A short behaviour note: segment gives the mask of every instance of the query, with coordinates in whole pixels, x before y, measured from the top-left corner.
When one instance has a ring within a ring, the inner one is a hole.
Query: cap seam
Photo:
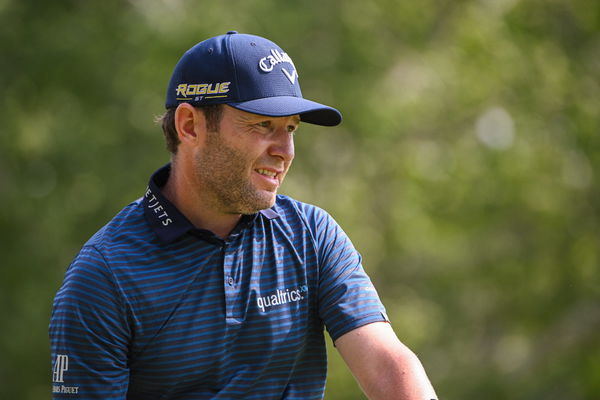
[[[234,89],[236,93],[236,101],[240,101],[239,81],[237,73],[236,57],[234,55],[234,51],[233,47],[231,43],[232,37],[235,35],[231,34],[225,35],[225,44],[228,50],[229,57],[233,72],[234,84]],[[231,100],[224,103],[226,104],[232,102]]]

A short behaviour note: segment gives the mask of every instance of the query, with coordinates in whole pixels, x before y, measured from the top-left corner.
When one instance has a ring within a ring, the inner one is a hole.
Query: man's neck
[[[226,239],[237,224],[241,218],[241,214],[230,214],[219,211],[216,206],[216,202],[202,196],[202,192],[196,188],[197,184],[192,177],[177,169],[176,165],[172,164],[169,178],[167,182],[161,189],[162,193],[196,228],[209,230],[222,239]]]

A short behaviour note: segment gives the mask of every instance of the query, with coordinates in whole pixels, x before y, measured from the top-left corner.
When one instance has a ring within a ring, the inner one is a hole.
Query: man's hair
[[[177,153],[178,146],[180,142],[175,126],[175,115],[176,107],[168,108],[165,113],[157,118],[156,121],[161,124],[166,142],[166,147],[169,152],[173,154]],[[196,106],[194,107],[203,111],[206,121],[206,126],[207,130],[213,132],[218,131],[223,112],[223,108],[222,104],[215,104],[213,105],[208,105]]]

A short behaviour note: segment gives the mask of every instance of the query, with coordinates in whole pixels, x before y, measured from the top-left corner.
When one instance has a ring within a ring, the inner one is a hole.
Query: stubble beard
[[[235,214],[252,214],[264,209],[272,207],[275,201],[275,193],[260,190],[251,183],[248,173],[251,162],[242,152],[225,144],[221,139],[219,132],[209,132],[207,136],[206,149],[195,158],[196,172],[202,185],[201,190],[207,191],[214,203],[212,206],[224,213]]]

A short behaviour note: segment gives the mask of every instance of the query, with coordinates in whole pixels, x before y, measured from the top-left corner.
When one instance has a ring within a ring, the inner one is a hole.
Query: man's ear
[[[204,113],[200,110],[187,103],[182,103],[176,108],[174,121],[176,130],[178,134],[178,137],[182,144],[192,145],[193,146],[204,139],[206,131],[206,123]]]

